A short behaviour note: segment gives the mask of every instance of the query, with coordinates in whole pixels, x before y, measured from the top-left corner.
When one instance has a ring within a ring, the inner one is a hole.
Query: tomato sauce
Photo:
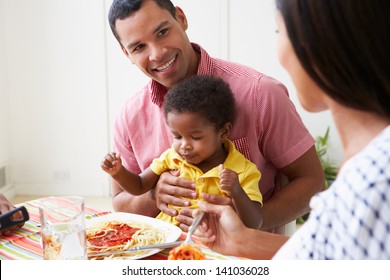
[[[140,228],[134,228],[126,224],[113,224],[108,228],[96,233],[94,237],[93,237],[88,240],[92,245],[100,247],[109,246],[113,246],[120,245],[132,239],[132,237]]]

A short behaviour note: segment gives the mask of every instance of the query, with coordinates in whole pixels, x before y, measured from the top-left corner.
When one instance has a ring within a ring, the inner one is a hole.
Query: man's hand
[[[185,208],[190,206],[190,202],[184,198],[189,198],[196,199],[197,196],[195,183],[179,177],[180,171],[163,172],[154,190],[154,198],[155,198],[157,207],[166,214],[172,216],[176,216],[176,220],[180,223],[179,226],[183,231],[187,232],[189,227],[192,223],[193,219],[192,215],[193,213],[193,209]],[[233,205],[231,198],[207,194],[202,194],[204,200],[213,204],[226,205]],[[184,207],[179,213],[174,209],[168,207],[168,204],[176,206]]]
[[[155,195],[156,204],[159,209],[166,214],[172,216],[177,216],[178,214],[176,210],[168,207],[168,204],[175,206],[186,207],[190,206],[190,202],[184,198],[190,198],[195,199],[197,198],[197,194],[195,190],[195,183],[179,177],[180,171],[163,172],[160,177],[159,181],[158,181],[154,191],[155,192],[154,197]]]
[[[233,207],[234,210],[234,208],[232,200],[230,197],[215,195],[211,194],[203,193],[202,196],[205,201],[212,204],[223,205],[229,205]]]

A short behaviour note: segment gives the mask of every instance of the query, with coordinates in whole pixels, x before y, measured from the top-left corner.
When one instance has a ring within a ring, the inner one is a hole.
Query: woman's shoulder
[[[375,178],[383,176],[390,176],[390,168],[386,168],[390,165],[390,125],[382,131],[361,151],[347,161],[342,168],[341,171],[345,170],[350,172],[366,174],[363,175],[364,179],[376,180]]]

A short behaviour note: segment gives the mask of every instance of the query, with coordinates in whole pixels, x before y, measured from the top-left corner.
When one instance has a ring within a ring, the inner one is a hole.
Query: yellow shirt
[[[219,188],[219,167],[217,166],[205,173],[204,173],[197,167],[187,162],[172,148],[164,152],[159,158],[154,160],[150,166],[153,172],[159,175],[168,170],[176,170],[180,169],[180,177],[187,179],[196,183],[196,191],[198,195],[199,199],[189,199],[192,205],[188,208],[197,208],[197,201],[202,198],[201,194],[204,193],[226,196],[226,193]],[[239,151],[235,149],[234,144],[228,139],[224,144],[228,151],[228,156],[223,164],[224,168],[230,169],[234,171],[238,174],[239,182],[241,186],[252,201],[256,201],[262,204],[262,196],[260,192],[258,183],[261,177],[261,173],[258,170],[255,164],[246,159]],[[174,218],[162,212],[156,217],[159,219],[176,225],[180,224]],[[169,205],[169,207],[176,209],[180,212],[181,207]]]

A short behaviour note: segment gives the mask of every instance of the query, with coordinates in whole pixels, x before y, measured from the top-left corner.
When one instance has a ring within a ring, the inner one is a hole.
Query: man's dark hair
[[[220,78],[209,76],[193,76],[183,80],[171,88],[165,96],[164,105],[164,113],[166,118],[169,112],[178,113],[185,113],[189,112],[198,114],[211,123],[215,125],[217,130],[222,128],[227,123],[233,123],[235,116],[235,100],[229,85]]]
[[[117,33],[116,28],[116,21],[125,19],[130,16],[141,8],[142,4],[146,1],[154,1],[162,8],[168,10],[173,17],[176,18],[176,10],[174,4],[169,0],[114,0],[109,10],[108,17],[109,24],[112,32],[115,37],[120,45],[120,39]]]

